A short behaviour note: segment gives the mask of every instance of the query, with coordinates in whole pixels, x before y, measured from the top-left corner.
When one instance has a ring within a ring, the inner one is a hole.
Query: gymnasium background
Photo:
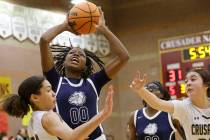
[[[105,14],[106,22],[109,27],[119,38],[123,42],[130,54],[130,59],[128,63],[112,81],[116,90],[114,97],[114,109],[113,114],[103,125],[106,133],[110,139],[117,140],[126,140],[126,125],[130,112],[142,107],[141,100],[133,93],[131,91],[128,86],[135,73],[138,69],[149,74],[149,80],[161,80],[161,72],[160,57],[158,45],[158,40],[164,38],[173,37],[201,32],[210,30],[210,0],[176,0],[172,1],[164,0],[91,0],[96,4],[101,6]],[[40,61],[39,46],[33,43],[28,39],[21,41],[16,40],[13,36],[6,38],[0,38],[0,77],[6,77],[7,90],[12,90],[12,93],[17,93],[17,87],[24,78],[30,75],[41,74],[41,66]],[[66,13],[71,6],[67,0],[4,0],[4,1],[20,5],[27,7],[38,8],[51,11],[57,13]],[[15,135],[21,126],[21,120],[19,119],[10,117],[8,121],[8,131],[9,135]],[[103,104],[104,96],[105,95],[101,94],[100,104]],[[104,59],[106,61],[112,57],[112,53]]]

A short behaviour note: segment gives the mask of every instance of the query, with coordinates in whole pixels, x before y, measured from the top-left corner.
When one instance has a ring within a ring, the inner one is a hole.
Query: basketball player
[[[18,95],[14,94],[10,97],[6,98],[1,104],[1,110],[6,111],[9,115],[22,118],[30,110],[28,106],[31,106],[33,110],[32,117],[30,120],[28,127],[28,134],[31,140],[58,140],[58,138],[65,140],[83,140],[88,137],[89,134],[103,121],[111,115],[113,102],[112,100],[113,90],[112,86],[110,86],[107,94],[107,98],[104,107],[102,111],[87,122],[74,129],[70,128],[60,117],[57,113],[53,112],[52,110],[55,106],[56,99],[55,98],[55,94],[51,87],[51,85],[46,79],[42,77],[32,76],[23,81],[19,87],[18,91]]]
[[[183,100],[179,100],[167,101],[160,99],[157,97],[144,87],[147,77],[145,74],[141,79],[140,74],[138,71],[130,86],[133,91],[135,92],[152,107],[155,109],[167,112],[173,115],[174,118],[179,120],[185,132],[186,138],[188,140],[209,140],[210,138],[210,100],[207,95],[210,95],[210,75],[209,71],[202,69],[193,69],[187,73],[186,76],[185,82],[186,86],[186,92],[188,96],[188,98]]]
[[[104,68],[103,62],[94,54],[86,50],[76,47],[77,48],[65,47],[58,47],[50,49],[49,44],[56,36],[64,31],[68,31],[72,32],[71,26],[69,25],[67,20],[63,23],[53,27],[43,34],[40,40],[40,47],[41,55],[42,69],[46,77],[52,85],[52,87],[56,92],[56,99],[57,101],[56,110],[61,116],[66,123],[72,128],[76,128],[82,124],[86,122],[98,113],[98,101],[100,92],[102,87],[115,76],[120,69],[125,65],[129,58],[128,52],[124,46],[121,42],[109,29],[105,24],[103,12],[101,12],[101,16],[99,20],[99,23],[96,27],[98,32],[102,33],[106,37],[110,44],[112,50],[116,55]],[[89,137],[90,140],[105,140],[105,136],[102,129],[101,124]],[[101,70],[95,73],[93,65],[94,63],[98,64]],[[57,52],[57,55],[54,56],[55,62],[55,66],[54,63],[53,56],[51,51]]]
[[[143,100],[144,107],[143,109],[137,110],[133,113],[131,114],[128,125],[129,125],[129,132],[130,140],[175,140],[175,134],[176,130],[177,130],[182,133],[179,134],[185,135],[184,134],[177,120],[172,120],[172,119],[169,113],[159,111],[151,107],[144,101]],[[170,100],[170,96],[166,90],[163,87],[161,83],[157,81],[152,81],[154,82],[149,83],[144,87],[151,92],[159,98],[165,100]]]

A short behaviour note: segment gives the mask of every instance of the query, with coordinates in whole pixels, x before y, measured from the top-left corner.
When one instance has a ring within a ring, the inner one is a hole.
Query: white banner
[[[13,7],[11,4],[4,2],[0,2],[0,36],[4,38],[6,38],[10,36],[11,35],[12,35],[11,19],[11,14]]]
[[[110,52],[110,46],[109,48],[110,45],[108,41],[104,36],[104,35],[99,34],[97,37],[97,44],[99,52],[102,56],[107,56]]]
[[[26,15],[28,33],[28,37],[33,43],[38,44],[41,36],[43,32],[40,19],[39,16],[39,14],[40,16],[42,11],[38,9],[30,8],[27,9],[27,15],[26,13],[27,17]]]
[[[89,51],[90,51],[94,53],[96,53],[97,49],[98,51],[97,42],[97,38],[95,34],[88,34],[90,35],[85,35],[83,36],[84,40],[84,42],[83,43],[85,48]]]
[[[0,1],[0,35],[2,38],[6,38],[12,35],[19,41],[23,41],[27,39],[27,38],[31,40],[33,43],[38,44],[41,36],[43,33],[51,27],[63,22],[66,18],[66,14],[61,14],[48,11],[34,8],[30,8],[5,2],[4,1]],[[103,35],[97,34],[92,34],[77,36],[74,34],[67,31],[62,33],[55,38],[53,40],[50,44],[65,46],[69,46],[72,44],[73,47],[80,47],[84,49],[85,48],[90,51],[94,53],[98,53],[99,55],[104,56],[108,55],[110,52],[109,44],[105,37]]]
[[[12,24],[13,34],[16,39],[20,41],[22,41],[26,39],[27,37],[27,32],[26,19],[25,21],[26,17],[26,8],[22,6],[14,5],[13,12],[12,20]]]

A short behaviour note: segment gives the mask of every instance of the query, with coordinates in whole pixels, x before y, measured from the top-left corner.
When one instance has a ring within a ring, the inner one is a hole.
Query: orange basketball
[[[70,10],[68,20],[69,18],[69,20],[74,32],[80,34],[85,34],[92,33],[96,31],[95,24],[98,24],[99,20],[100,14],[98,7],[94,4],[86,1],[87,2],[82,2],[73,6],[74,7]]]

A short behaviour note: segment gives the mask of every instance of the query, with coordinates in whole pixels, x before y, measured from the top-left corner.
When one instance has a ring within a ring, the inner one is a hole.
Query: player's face
[[[50,83],[46,80],[44,80],[42,84],[42,88],[40,89],[40,93],[41,94],[37,95],[37,97],[39,101],[38,102],[38,106],[43,110],[47,110],[45,111],[53,109],[55,106],[55,104],[56,100],[54,91],[53,91]]]
[[[65,67],[71,70],[76,71],[80,71],[84,70],[86,62],[86,55],[84,51],[85,50],[80,49],[82,48],[77,47],[75,48],[73,48],[71,49],[66,57],[65,62]]]
[[[196,72],[189,72],[186,76],[185,82],[186,86],[186,92],[188,96],[191,100],[195,100],[199,98],[197,97],[203,96],[204,93],[206,96],[207,88],[208,87],[204,86],[203,81],[200,75]]]
[[[150,91],[159,98],[162,99],[163,98],[163,94],[158,90],[152,90],[154,91]],[[150,107],[148,103],[147,106],[148,107],[152,108],[151,105]]]
[[[152,93],[157,96],[157,97],[161,99],[162,97],[163,99],[163,94],[158,90],[154,91]]]

